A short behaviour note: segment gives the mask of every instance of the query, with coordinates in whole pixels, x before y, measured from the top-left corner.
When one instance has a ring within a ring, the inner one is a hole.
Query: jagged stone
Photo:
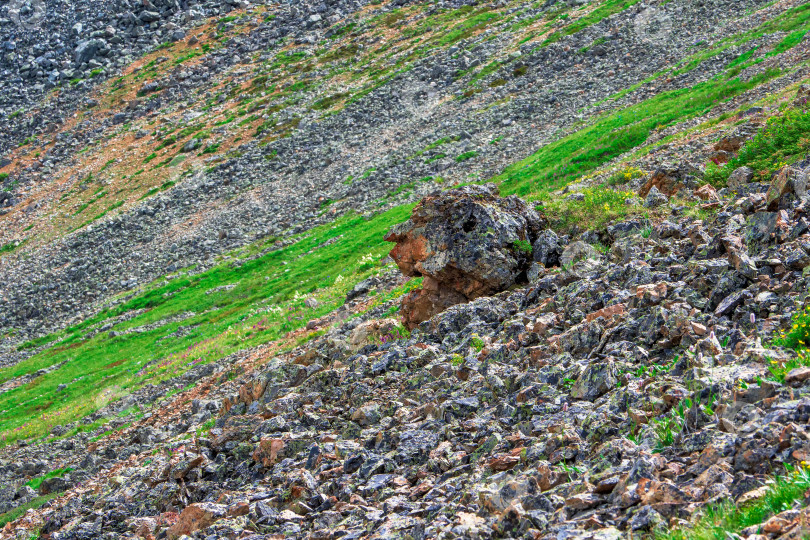
[[[397,244],[391,252],[391,256],[406,276],[424,276],[426,282],[421,291],[412,293],[404,299],[403,310],[407,326],[412,327],[463,298],[468,300],[502,291],[516,283],[527,280],[526,274],[531,262],[532,244],[537,238],[544,224],[536,212],[517,197],[500,198],[495,185],[469,186],[422,199],[407,222],[395,226],[384,239]]]

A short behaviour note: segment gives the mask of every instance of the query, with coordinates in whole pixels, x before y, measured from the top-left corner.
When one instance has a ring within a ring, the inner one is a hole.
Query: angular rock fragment
[[[544,220],[521,199],[513,196],[500,198],[495,185],[469,186],[424,198],[414,210],[408,221],[394,227],[384,239],[397,244],[391,252],[391,256],[406,276],[424,276],[423,288],[410,294],[403,300],[402,312],[406,325],[410,328],[455,304],[502,291],[517,283],[527,281],[526,273],[532,261],[533,245],[544,226]]]

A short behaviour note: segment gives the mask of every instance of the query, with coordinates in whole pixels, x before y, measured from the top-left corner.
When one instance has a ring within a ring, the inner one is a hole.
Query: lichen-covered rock
[[[593,362],[586,367],[577,379],[573,386],[571,393],[572,397],[576,399],[583,399],[592,401],[608,392],[616,386],[615,366],[612,360]]]
[[[533,250],[533,260],[541,264],[546,267],[553,267],[560,265],[560,259],[563,250],[563,246],[560,238],[555,232],[549,229],[541,232],[532,246]]]
[[[659,192],[668,197],[675,195],[679,190],[686,186],[684,179],[686,175],[679,167],[671,165],[666,165],[655,170],[642,186],[638,192],[639,196],[646,199],[654,186]]]
[[[668,202],[667,196],[662,193],[656,186],[652,186],[649,191],[645,199],[645,206],[649,208],[655,208],[664,204]]]
[[[167,537],[173,540],[185,535],[191,534],[212,524],[226,515],[226,509],[225,505],[208,502],[195,503],[186,507],[180,515],[178,522],[168,529]]]
[[[591,259],[599,259],[600,256],[598,251],[588,243],[578,241],[572,243],[564,249],[560,257],[560,264],[565,268],[569,268],[578,262]]]
[[[754,172],[751,168],[744,166],[736,169],[732,172],[727,181],[728,187],[732,189],[739,189],[753,180],[754,176]]]
[[[384,240],[397,243],[390,255],[405,275],[425,277],[423,289],[410,294],[403,300],[403,315],[407,325],[411,327],[454,304],[502,291],[517,283],[527,281],[526,274],[532,260],[533,246],[545,224],[537,212],[518,197],[501,198],[494,184],[480,186],[468,186],[424,198],[414,210],[410,219],[391,230]]]

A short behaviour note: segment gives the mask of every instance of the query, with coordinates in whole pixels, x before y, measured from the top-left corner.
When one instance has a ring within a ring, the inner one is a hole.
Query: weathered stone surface
[[[727,185],[732,189],[739,189],[752,181],[754,177],[754,172],[751,168],[744,166],[736,169],[732,172],[727,181]]]
[[[262,438],[252,455],[253,460],[261,464],[265,467],[271,467],[279,460],[279,456],[286,446],[284,439],[274,438]]]
[[[780,198],[789,193],[793,192],[794,182],[800,175],[799,171],[789,166],[784,166],[776,173],[769,189],[766,195],[766,204],[769,210],[777,210]]]
[[[576,399],[584,399],[592,401],[605,394],[616,386],[615,367],[611,360],[607,360],[603,362],[596,362],[589,364],[577,379],[573,386],[571,393],[572,397]]]
[[[653,172],[643,185],[638,192],[639,196],[646,199],[653,188],[665,197],[671,197],[684,187],[683,174],[679,168],[674,166],[667,166],[658,169]],[[660,201],[660,196],[655,198]]]
[[[594,247],[587,243],[579,241],[576,241],[567,246],[560,257],[560,265],[566,268],[570,268],[578,262],[585,260],[591,259],[595,260],[600,258],[600,254]]]
[[[226,516],[226,508],[224,505],[207,502],[195,503],[188,506],[182,511],[176,524],[168,529],[168,537],[173,540],[179,538],[184,535],[189,535],[207,527]]]
[[[539,263],[546,267],[552,267],[560,265],[560,260],[563,250],[560,239],[554,231],[550,230],[544,230],[538,236],[532,245],[533,251],[532,255],[534,261]]]
[[[667,203],[669,199],[665,194],[658,190],[657,186],[653,185],[650,189],[645,198],[645,206],[649,208],[656,208]]]
[[[502,291],[518,282],[525,281],[532,255],[532,247],[544,225],[543,221],[533,209],[516,197],[499,198],[496,186],[491,184],[484,186],[470,186],[424,198],[416,208],[408,221],[394,227],[384,239],[397,244],[390,254],[405,275],[429,278],[422,291],[410,294],[404,301],[407,323],[412,328],[420,319],[425,320],[463,297],[468,300]]]

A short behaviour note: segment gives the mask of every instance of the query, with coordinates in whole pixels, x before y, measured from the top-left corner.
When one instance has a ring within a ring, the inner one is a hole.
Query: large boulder
[[[683,163],[677,166],[671,165],[665,165],[655,170],[645,182],[640,189],[638,193],[640,197],[646,199],[651,190],[655,187],[658,191],[667,197],[672,197],[682,189],[687,188],[697,187],[697,180],[703,176],[703,172],[696,167],[688,163]]]
[[[532,261],[533,246],[544,226],[544,220],[522,200],[514,196],[501,198],[494,183],[481,186],[475,185],[425,197],[414,210],[409,220],[392,228],[384,240],[397,243],[390,255],[406,276],[423,276],[423,288],[408,295],[403,301],[402,312],[407,327],[412,328],[450,306],[502,291],[517,283],[526,281],[526,273]]]
[[[79,66],[90,61],[98,55],[105,55],[109,50],[107,43],[102,39],[93,38],[93,39],[81,41],[75,50],[74,59],[76,65]]]

